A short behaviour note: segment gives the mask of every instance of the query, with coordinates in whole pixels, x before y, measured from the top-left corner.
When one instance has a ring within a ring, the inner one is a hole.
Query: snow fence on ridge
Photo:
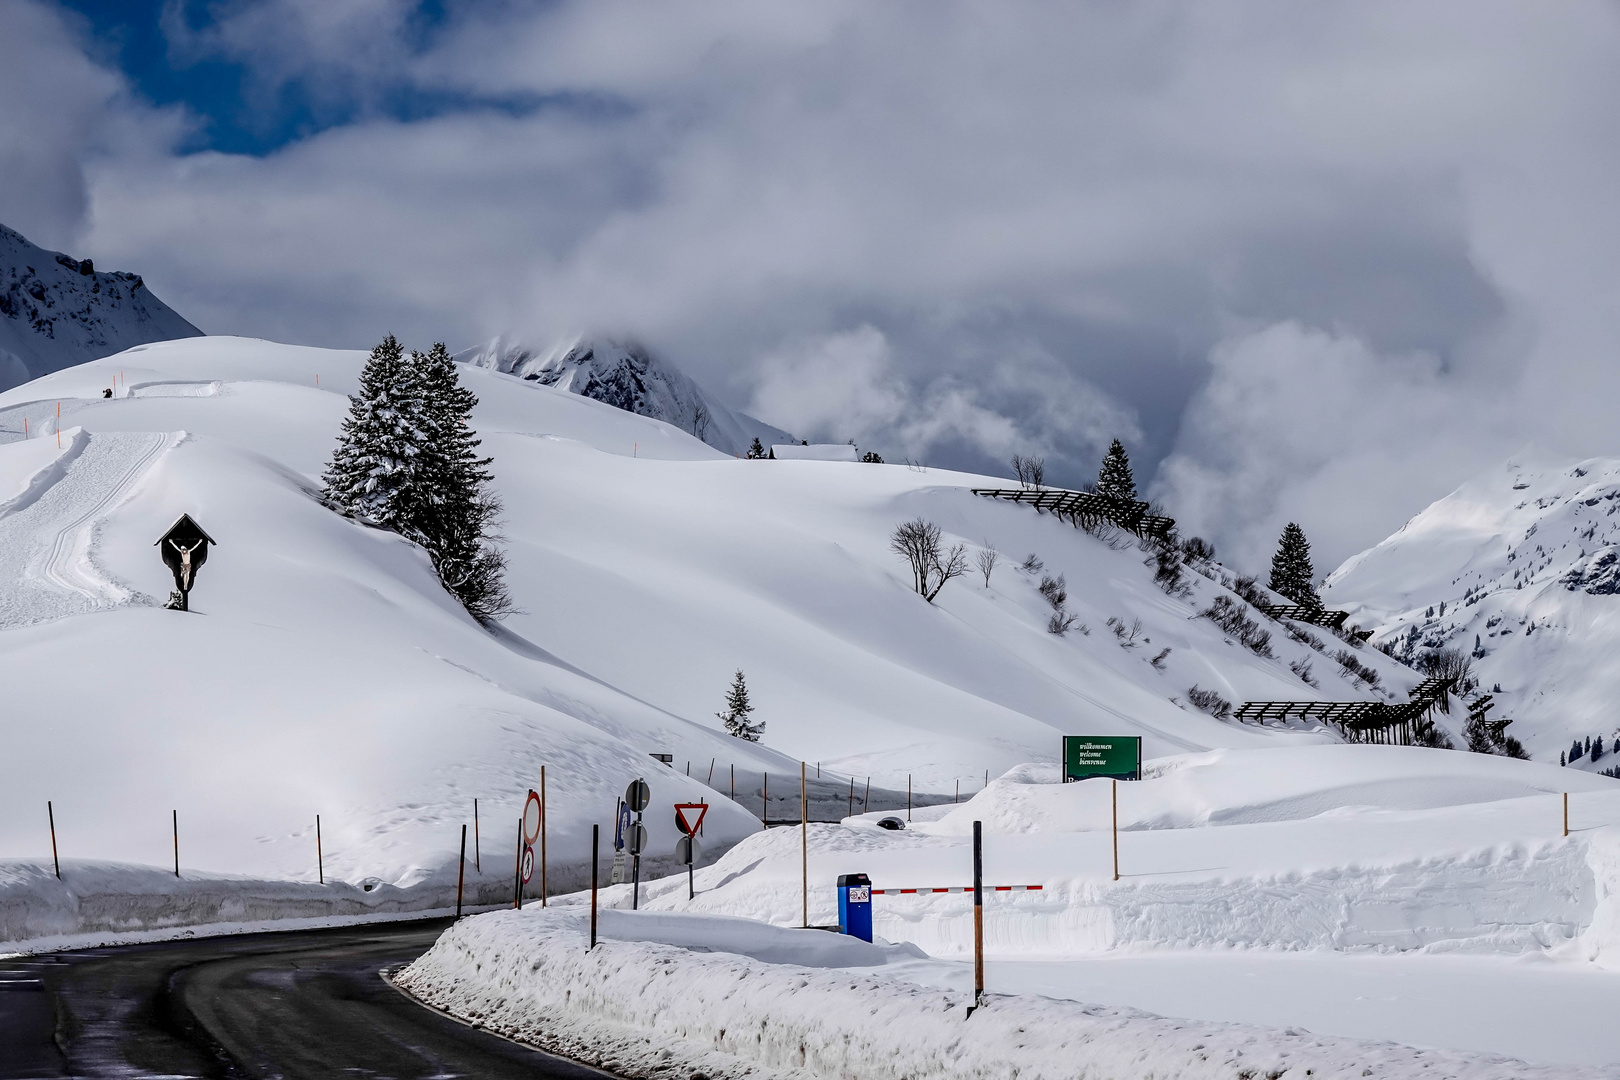
[[[1129,1008],[1104,1007],[1034,996],[990,995],[986,1007],[968,1020],[963,996],[886,978],[881,966],[910,954],[902,947],[865,944],[818,931],[788,930],[737,919],[603,912],[599,947],[587,952],[587,916],[580,909],[529,909],[462,920],[394,978],[403,989],[469,1023],[632,1077],[676,1078],[807,1077],[927,1080],[934,1077],[1094,1080],[1234,1078],[1467,1077],[1472,1079],[1612,1077],[1612,1071],[1569,1066],[1541,1067],[1491,1055],[1427,1050],[1246,1025],[1167,1019]]]

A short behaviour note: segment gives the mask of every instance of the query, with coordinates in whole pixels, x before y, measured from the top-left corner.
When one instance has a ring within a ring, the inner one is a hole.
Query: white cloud
[[[1379,355],[1358,340],[1288,322],[1234,334],[1213,350],[1211,380],[1189,406],[1175,452],[1165,462],[1152,492],[1178,514],[1184,532],[1217,537],[1228,564],[1252,572],[1265,571],[1285,523],[1298,522],[1312,541],[1317,573],[1324,576],[1350,555],[1383,539],[1422,505],[1454,488],[1457,476],[1511,450],[1512,410],[1486,382],[1448,373],[1431,354]]]
[[[543,339],[574,325],[622,328],[782,425],[988,469],[1013,449],[1048,453],[1061,483],[1085,480],[1108,436],[1127,437],[1142,478],[1174,448],[1161,488],[1228,551],[1259,550],[1290,517],[1307,525],[1324,555],[1370,540],[1509,445],[1535,439],[1571,453],[1612,452],[1620,314],[1620,217],[1611,209],[1620,144],[1620,8],[1595,0],[1544,10],[1494,0],[1313,6],[1266,0],[1237,4],[747,4],[449,5],[449,22],[427,33],[404,0],[236,0],[178,39],[185,50],[249,62],[260,85],[359,104],[359,118],[262,158],[171,154],[157,126],[145,146],[46,138],[41,177],[77,158],[91,171],[89,255],[143,272],[163,297],[208,329],[361,346],[387,330],[462,344],[504,330]],[[400,91],[534,101],[532,111],[460,112],[404,123],[374,110]],[[1256,399],[1281,408],[1326,401],[1339,439],[1287,415],[1272,442],[1253,434]],[[1446,419],[1432,435],[1411,402],[1492,418],[1490,439]],[[16,22],[49,55],[72,35]],[[85,97],[86,130],[112,87]],[[0,12],[44,10],[0,0]]]

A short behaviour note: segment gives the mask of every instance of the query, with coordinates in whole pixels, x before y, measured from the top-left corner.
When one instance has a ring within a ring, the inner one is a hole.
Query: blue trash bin
[[[841,933],[857,937],[868,942],[872,941],[871,887],[869,877],[864,874],[839,875],[838,882],[839,929]]]

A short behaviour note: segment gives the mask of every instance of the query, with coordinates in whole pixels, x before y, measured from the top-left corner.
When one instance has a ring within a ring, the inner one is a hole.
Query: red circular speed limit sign
[[[521,879],[524,884],[528,884],[532,878],[535,864],[535,857],[533,847],[526,845],[524,849],[521,865]]]

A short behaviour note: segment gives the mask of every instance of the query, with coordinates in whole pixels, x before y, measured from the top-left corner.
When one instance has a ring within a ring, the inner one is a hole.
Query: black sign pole
[[[590,948],[594,949],[596,943],[597,925],[597,899],[599,855],[599,824],[593,824],[592,839],[591,909],[590,918]]]

